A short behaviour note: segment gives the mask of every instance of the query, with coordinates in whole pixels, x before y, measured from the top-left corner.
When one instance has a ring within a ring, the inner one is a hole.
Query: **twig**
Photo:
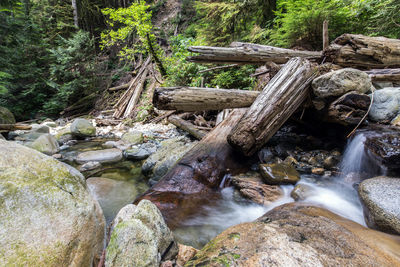
[[[374,91],[376,90],[372,89],[371,101],[368,109],[366,113],[354,129],[348,134],[346,138],[350,138],[355,132],[360,125],[361,125],[368,115],[371,109],[374,99]]]

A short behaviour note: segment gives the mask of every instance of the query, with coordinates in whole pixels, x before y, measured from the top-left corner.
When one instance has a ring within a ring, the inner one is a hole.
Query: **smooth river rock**
[[[143,200],[132,210],[122,217],[121,221],[114,227],[109,244],[107,248],[105,266],[108,267],[124,267],[133,266],[137,267],[152,266],[159,266],[162,260],[168,260],[174,258],[178,252],[178,248],[171,231],[167,226],[160,212],[154,204],[147,200]]]
[[[400,266],[400,237],[390,235],[366,228],[324,209],[316,207],[290,203],[275,208],[254,222],[240,224],[229,228],[212,240],[184,266],[249,266],[254,267],[277,266],[293,267],[304,266],[314,267],[319,266],[389,266]]]
[[[270,164],[261,164],[259,165],[260,171],[262,177],[266,183],[271,185],[286,184],[294,184],[298,181],[300,180],[300,175],[295,168],[295,167],[290,164],[282,163],[274,163]]]
[[[360,184],[358,189],[360,197],[364,205],[364,213],[365,213],[368,226],[389,233],[400,234],[400,178],[378,177],[365,180]]]
[[[58,143],[56,139],[50,134],[43,134],[32,143],[29,146],[34,149],[45,154],[50,155],[57,153],[61,150]]]
[[[72,123],[70,127],[71,134],[75,137],[82,138],[95,136],[96,134],[96,129],[89,120],[88,120],[81,118],[76,118]]]
[[[336,97],[341,96],[348,92],[353,91],[360,93],[366,93],[371,90],[372,86],[371,78],[364,72],[356,69],[348,68],[342,69],[326,73],[313,80],[312,85],[313,91],[316,96],[322,98],[332,97]]]
[[[27,147],[15,143],[0,140],[0,149],[1,153],[0,162],[0,208],[1,212],[0,221],[0,266],[92,266],[93,259],[101,253],[103,243],[105,224],[103,213],[98,203],[90,196],[83,176],[75,169],[52,158]]]
[[[122,141],[127,144],[134,145],[140,144],[143,143],[144,139],[143,133],[138,131],[136,132],[128,132],[122,135],[121,140]]]
[[[374,99],[369,113],[369,117],[372,121],[383,122],[389,122],[393,119],[399,114],[400,110],[400,87],[391,87],[378,90],[373,93],[374,95]]]
[[[96,161],[102,163],[111,163],[120,161],[123,158],[121,150],[114,148],[110,149],[98,150],[96,150],[79,153],[75,160],[79,164],[83,164],[87,162],[94,161]]]
[[[7,108],[3,107],[0,106],[0,124],[15,124],[16,122],[14,116]]]

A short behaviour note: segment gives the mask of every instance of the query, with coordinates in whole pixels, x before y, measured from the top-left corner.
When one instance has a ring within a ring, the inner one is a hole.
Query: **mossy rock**
[[[15,124],[16,122],[14,115],[6,108],[4,107],[0,107],[0,124]]]

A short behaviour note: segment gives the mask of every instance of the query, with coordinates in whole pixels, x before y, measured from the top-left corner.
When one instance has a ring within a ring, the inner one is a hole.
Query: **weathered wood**
[[[373,69],[365,72],[370,76],[372,80],[373,81],[383,81],[400,82],[400,70],[399,68],[397,69]]]
[[[227,143],[226,138],[233,126],[237,124],[242,115],[245,113],[245,109],[236,109],[231,113],[229,117],[210,132],[187,153],[182,158],[160,181],[135,201],[136,204],[142,199],[148,199],[155,203],[163,214],[167,221],[170,227],[183,222],[185,218],[201,210],[201,205],[213,203],[214,198],[219,196],[217,190],[223,178],[227,174],[236,174],[244,171],[248,164],[245,159],[233,150],[231,146]]]
[[[164,110],[176,110],[188,112],[190,111],[219,110],[230,108],[234,108],[249,107],[259,94],[259,92],[253,91],[229,89],[203,88],[187,87],[162,87],[156,89],[153,96],[153,104],[156,108]]]
[[[139,100],[141,94],[143,90],[145,83],[149,70],[146,68],[142,74],[135,88],[127,106],[124,113],[123,118],[127,118],[131,116],[135,107]]]
[[[187,132],[194,137],[199,140],[201,140],[206,134],[206,133],[202,131],[197,129],[193,124],[187,121],[182,119],[178,116],[170,116],[168,119],[168,121],[177,127]]]
[[[316,70],[308,60],[299,58],[293,58],[287,63],[267,85],[235,127],[228,136],[228,142],[236,149],[240,151],[247,156],[252,155],[266,143],[305,100],[309,92],[309,85],[315,75]]]
[[[327,60],[341,66],[347,67],[364,68],[368,69],[375,68],[393,68],[400,67],[400,39],[393,39],[382,37],[372,37],[360,35],[348,34],[343,34],[336,39],[324,52],[324,56],[326,56]]]
[[[125,84],[114,87],[112,87],[107,90],[111,91],[116,91],[128,88],[130,85],[130,83]]]
[[[23,124],[0,124],[0,131],[4,130],[6,131],[23,130],[30,130],[32,128],[31,125]]]
[[[328,21],[326,20],[324,20],[323,25],[323,50],[327,49],[329,45],[329,38],[328,25]]]
[[[235,42],[230,45],[233,47],[220,47],[198,46],[194,46],[187,48],[191,52],[200,53],[200,55],[187,57],[187,59],[192,62],[209,63],[220,63],[253,64],[262,64],[266,62],[274,62],[278,64],[285,64],[290,58],[297,57],[306,58],[312,60],[317,60],[321,58],[323,52],[304,51],[280,48],[269,46],[255,44]]]
[[[239,64],[232,64],[228,65],[220,66],[210,68],[203,70],[202,70],[197,73],[202,73],[218,70],[224,69],[231,68],[239,66]]]

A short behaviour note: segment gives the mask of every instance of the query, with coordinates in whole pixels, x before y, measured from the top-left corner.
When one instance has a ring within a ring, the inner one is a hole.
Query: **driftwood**
[[[347,67],[364,68],[368,69],[375,68],[393,68],[400,67],[400,39],[391,39],[383,37],[370,37],[361,35],[347,34],[343,34],[336,39],[324,52],[324,56],[326,56],[327,60],[341,66]]]
[[[225,63],[248,64],[263,64],[266,62],[274,62],[278,64],[283,64],[293,57],[300,57],[312,60],[317,60],[321,58],[323,52],[317,52],[305,51],[286,49],[269,46],[255,44],[235,42],[230,45],[234,47],[220,47],[198,46],[194,46],[187,48],[191,52],[200,53],[200,55],[187,57],[187,60],[194,62],[205,63]]]
[[[201,140],[206,134],[206,133],[202,131],[197,129],[193,124],[187,121],[182,119],[178,116],[170,116],[168,119],[168,121],[177,127],[187,132],[194,137],[199,140]]]
[[[372,81],[385,81],[396,82],[400,82],[400,69],[373,69],[365,72],[371,77]]]
[[[232,64],[228,65],[220,66],[210,68],[203,70],[202,70],[197,73],[202,73],[218,70],[224,69],[231,68],[239,66],[239,64]]]
[[[202,88],[180,87],[165,87],[163,88],[157,88],[154,93],[153,98],[153,104],[156,108],[164,110],[176,110],[188,112],[189,111],[220,110],[230,108],[234,108],[249,107],[260,93],[255,91],[250,91],[230,89]]]
[[[141,94],[145,85],[145,83],[149,70],[146,68],[138,81],[136,86],[130,99],[123,115],[124,118],[127,118],[131,116],[135,107],[139,100]]]
[[[233,126],[237,124],[242,115],[245,113],[245,109],[237,109],[231,113],[229,117],[220,124],[198,143],[187,153],[181,159],[160,181],[135,201],[136,204],[142,199],[148,199],[155,203],[163,214],[167,221],[170,227],[175,226],[194,213],[200,210],[200,205],[213,203],[214,198],[219,196],[216,191],[219,187],[223,178],[227,174],[236,174],[244,171],[248,164],[245,159],[233,150],[231,146],[227,143],[226,138]]]
[[[253,154],[267,142],[304,101],[309,93],[309,85],[315,75],[316,71],[308,60],[299,58],[293,58],[288,62],[268,84],[254,102],[240,121],[228,136],[228,142],[235,148],[248,156]]]
[[[32,128],[31,125],[23,124],[0,124],[0,131],[6,131],[23,130],[30,130]]]

